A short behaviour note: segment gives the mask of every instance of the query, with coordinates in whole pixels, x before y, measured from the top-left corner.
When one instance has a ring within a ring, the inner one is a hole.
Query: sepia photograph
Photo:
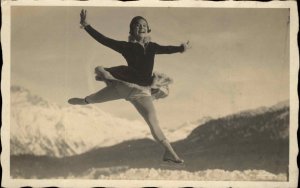
[[[257,185],[287,187],[297,187],[298,171],[296,160],[298,150],[297,141],[298,114],[297,75],[299,60],[296,41],[298,20],[295,2],[250,4],[231,4],[224,2],[215,4],[185,3],[121,3],[59,2],[46,4],[41,2],[27,3],[2,1],[3,28],[1,32],[3,63],[1,86],[3,104],[2,109],[3,120],[1,132],[3,151],[1,162],[3,169],[3,186],[117,186],[199,186],[204,187]]]

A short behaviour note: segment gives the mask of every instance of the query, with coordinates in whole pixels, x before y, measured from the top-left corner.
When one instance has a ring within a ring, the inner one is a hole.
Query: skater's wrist
[[[82,22],[81,24],[81,28],[84,29],[88,26],[90,25],[90,24],[86,22]]]
[[[180,46],[181,48],[181,53],[182,53],[186,52],[188,48],[187,47],[183,42]]]

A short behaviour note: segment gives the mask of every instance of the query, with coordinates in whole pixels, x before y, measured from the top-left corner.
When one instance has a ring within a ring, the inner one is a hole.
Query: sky
[[[110,49],[103,46],[90,37],[79,25],[79,13],[82,8],[87,9],[87,21],[97,30],[108,37],[118,40],[127,40],[130,20],[135,16],[139,15],[146,18],[152,30],[151,35],[153,41],[163,45],[178,45],[188,40],[192,43],[192,48],[186,52],[168,55],[156,55],[154,71],[162,72],[173,78],[174,82],[170,87],[170,95],[166,98],[154,102],[160,122],[162,127],[178,126],[186,122],[192,122],[207,116],[218,117],[234,113],[243,110],[264,106],[269,106],[281,101],[289,99],[289,44],[288,9],[222,8],[183,8],[101,7],[41,7],[17,6],[12,8],[11,17],[11,85],[21,86],[50,102],[65,106],[69,105],[66,101],[72,97],[84,97],[104,87],[104,83],[94,81],[94,67],[101,65],[107,67],[126,65],[124,58],[119,54]],[[130,103],[121,100],[96,105],[105,111],[119,117],[131,120],[143,120]]]

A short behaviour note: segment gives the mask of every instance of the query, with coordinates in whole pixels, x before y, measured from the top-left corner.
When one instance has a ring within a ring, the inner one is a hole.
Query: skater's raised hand
[[[184,48],[184,52],[185,51],[191,48],[191,46],[190,41],[188,41],[182,44]]]
[[[83,28],[87,26],[88,25],[89,25],[86,20],[87,12],[86,10],[82,9],[80,15],[80,23]]]

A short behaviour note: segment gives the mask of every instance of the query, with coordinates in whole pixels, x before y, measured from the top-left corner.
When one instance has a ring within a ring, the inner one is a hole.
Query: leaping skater
[[[149,34],[151,30],[146,19],[140,16],[136,16],[131,21],[128,42],[124,41],[118,41],[107,37],[95,30],[87,21],[87,10],[82,10],[80,14],[80,21],[81,27],[85,29],[90,36],[103,45],[110,48],[123,55],[127,63],[127,66],[119,66],[107,68],[101,66],[95,67],[96,80],[103,81],[106,83],[106,87],[93,94],[90,95],[83,98],[72,98],[67,101],[73,105],[84,105],[104,102],[121,99],[124,99],[132,103],[147,123],[155,140],[162,145],[165,149],[163,157],[163,161],[178,163],[183,163],[184,161],[176,153],[160,128],[153,102],[154,99],[163,98],[167,96],[169,91],[168,86],[173,80],[164,74],[157,73],[153,73],[154,60],[155,54],[169,54],[183,52],[190,48],[189,41],[179,46],[162,46],[151,41]]]

